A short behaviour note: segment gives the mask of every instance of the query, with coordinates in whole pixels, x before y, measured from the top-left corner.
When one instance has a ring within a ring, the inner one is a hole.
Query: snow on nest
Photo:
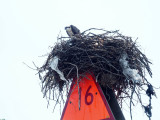
[[[127,77],[125,78],[131,78],[127,80],[130,80],[131,79],[133,83],[141,83],[142,79],[142,77],[138,74],[138,70],[134,69],[132,69],[130,68],[127,60],[126,60],[128,57],[126,53],[124,53],[120,59],[119,61],[121,66],[123,70],[123,74]]]
[[[59,58],[56,56],[54,56],[51,61],[50,64],[50,68],[51,66],[52,70],[55,70],[59,75],[61,80],[67,81],[65,77],[64,76],[63,72],[60,71],[58,67],[58,62]]]

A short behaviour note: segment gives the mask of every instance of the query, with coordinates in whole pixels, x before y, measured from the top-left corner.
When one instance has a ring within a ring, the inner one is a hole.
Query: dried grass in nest
[[[64,90],[68,92],[68,85],[72,82],[72,78],[83,76],[83,73],[88,72],[92,72],[96,76],[96,80],[99,82],[100,86],[112,88],[115,92],[118,100],[121,101],[125,98],[132,98],[132,94],[129,93],[134,89],[141,104],[141,99],[139,94],[143,89],[143,85],[148,85],[149,83],[145,77],[145,71],[146,69],[151,77],[152,73],[149,64],[152,64],[148,59],[139,49],[135,41],[133,41],[131,37],[125,36],[119,33],[119,31],[110,31],[99,29],[92,28],[85,31],[80,34],[73,37],[72,38],[68,37],[59,37],[57,42],[50,53],[44,65],[38,69],[39,76],[42,82],[42,91],[45,97],[48,93],[50,100],[51,92],[54,100],[58,103],[60,95],[63,100],[63,94]],[[120,60],[125,53],[127,56],[126,60],[128,61],[129,68],[138,71],[139,76],[141,77],[141,81],[135,82],[132,77],[125,75],[123,69],[122,65],[120,64]],[[51,62],[55,56],[58,57],[58,69],[63,73],[66,80],[62,80],[57,72],[50,67]],[[55,94],[59,97],[54,97],[56,89],[59,92]],[[102,34],[95,34],[94,30],[99,32]]]

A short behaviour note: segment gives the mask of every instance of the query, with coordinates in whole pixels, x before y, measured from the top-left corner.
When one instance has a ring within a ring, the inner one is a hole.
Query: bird
[[[74,25],[70,25],[70,26],[65,27],[65,29],[69,37],[73,37],[78,34],[80,34],[80,30],[75,26]]]

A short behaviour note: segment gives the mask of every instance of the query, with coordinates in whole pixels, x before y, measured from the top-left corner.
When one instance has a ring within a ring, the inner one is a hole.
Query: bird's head
[[[65,30],[71,28],[70,26],[67,26],[66,25]]]

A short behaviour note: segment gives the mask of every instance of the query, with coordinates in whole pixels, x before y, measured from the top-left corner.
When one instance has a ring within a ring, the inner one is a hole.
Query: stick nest
[[[38,69],[39,76],[42,82],[42,91],[45,97],[48,93],[50,99],[50,96],[53,91],[53,99],[58,102],[60,96],[64,90],[68,91],[65,86],[69,85],[73,79],[84,75],[83,73],[87,72],[91,72],[95,75],[97,80],[101,87],[108,87],[112,89],[115,93],[118,100],[120,101],[125,98],[131,98],[132,96],[129,92],[135,90],[137,95],[143,89],[143,85],[147,85],[149,84],[145,76],[146,69],[151,77],[152,73],[149,64],[152,64],[148,59],[140,50],[135,41],[133,41],[131,37],[125,36],[119,33],[119,31],[107,31],[107,30],[91,28],[73,37],[58,37],[58,41],[50,53],[44,65]],[[125,66],[121,62],[125,54],[125,61],[127,61],[127,66],[130,70],[134,70],[138,75],[141,79],[137,82],[134,77],[128,74],[125,74]],[[57,72],[51,68],[51,62],[55,56],[58,57],[58,68],[63,74],[66,80],[62,80]],[[54,94],[55,90],[58,90],[58,97],[54,97],[55,93]],[[137,97],[140,98],[140,96]]]

